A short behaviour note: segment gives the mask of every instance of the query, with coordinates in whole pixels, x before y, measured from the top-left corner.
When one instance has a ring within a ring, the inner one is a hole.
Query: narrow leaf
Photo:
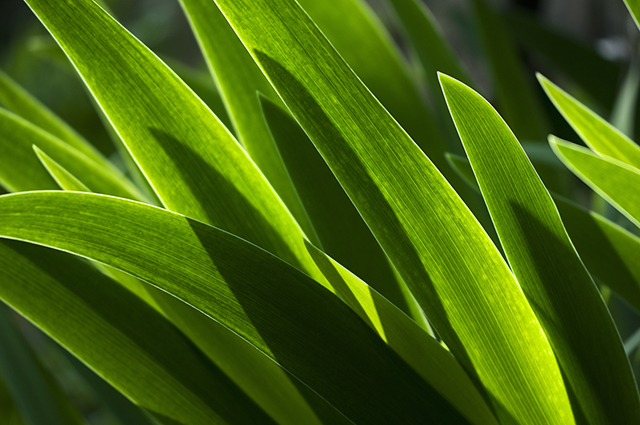
[[[640,147],[620,131],[600,117],[539,73],[537,77],[549,97],[568,122],[587,145],[596,152],[611,157],[635,167],[640,167]]]
[[[27,121],[56,137],[85,155],[92,160],[107,169],[116,170],[94,146],[89,143],[76,131],[59,117],[55,114],[2,71],[0,71],[0,101],[6,108]]]
[[[634,378],[615,325],[591,277],[582,262],[569,238],[553,201],[512,131],[487,101],[467,86],[450,77],[440,74],[440,81],[453,118],[495,225],[507,258],[513,272],[542,324],[580,406],[591,424],[630,423],[640,421],[640,402]]]
[[[197,424],[273,423],[268,417],[240,392],[224,374],[203,360],[203,356],[165,319],[136,297],[102,274],[89,264],[67,255],[17,241],[1,241],[0,246],[0,276],[3,283],[0,287],[0,298],[26,317],[128,397],[161,419],[174,423]]]
[[[586,148],[567,142],[550,135],[550,143],[556,154],[571,171],[636,225],[640,227],[640,195],[637,189],[640,185],[640,170],[618,160],[603,155],[599,156]]]
[[[62,7],[45,0],[27,0],[28,4],[67,54],[166,207],[202,221],[215,224],[253,242],[322,280],[304,246],[302,232],[264,177],[230,133],[197,96],[159,59],[91,0],[71,0]]]
[[[640,311],[640,264],[637,260],[640,256],[640,238],[597,213],[587,210],[560,195],[550,192],[571,240],[588,270],[593,277],[601,283],[611,288],[632,305],[636,310]],[[447,156],[455,168],[472,187],[479,189],[476,179],[470,164],[465,158],[451,154]]]
[[[312,388],[355,422],[379,424],[413,422],[418,418],[447,423],[469,423],[458,412],[394,353],[374,331],[337,297],[304,274],[265,251],[228,233],[166,210],[117,198],[84,193],[64,192],[29,192],[1,196],[0,213],[5,219],[0,223],[0,234],[4,237],[26,240],[71,252],[121,269],[152,284],[198,309],[248,341]]]
[[[300,7],[293,0],[215,0],[225,15],[328,164],[443,339],[466,370],[484,384],[502,421],[572,423],[572,414],[556,361],[537,321],[518,285],[499,253],[471,213],[431,162],[361,83]],[[500,344],[496,344],[496,335],[500,335]],[[478,319],[469,321],[470,315]]]
[[[44,150],[57,162],[73,174],[80,177],[86,185],[96,191],[133,199],[142,199],[140,192],[118,172],[112,173],[72,147],[14,114],[10,112],[0,108],[0,173],[0,179],[7,188],[13,191],[35,190],[56,188],[55,184],[39,161],[33,150],[34,144]]]

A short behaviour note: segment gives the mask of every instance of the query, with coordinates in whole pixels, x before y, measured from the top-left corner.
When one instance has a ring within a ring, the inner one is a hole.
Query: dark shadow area
[[[625,383],[623,369],[626,357],[620,346],[620,365],[593,363],[603,352],[603,347],[615,347],[621,344],[613,322],[609,326],[601,320],[610,316],[603,302],[599,305],[580,301],[575,298],[589,299],[593,296],[600,300],[600,296],[594,284],[590,283],[588,274],[579,261],[564,261],[559,267],[558,262],[576,255],[573,251],[540,221],[525,208],[512,202],[511,207],[520,229],[520,233],[525,239],[525,247],[544,286],[539,288],[530,287],[521,281],[523,290],[543,326],[566,378],[566,387],[575,393],[574,411],[582,408],[584,412],[599,411],[612,423],[624,423],[630,416],[629,407],[637,401],[620,402],[635,397],[636,391],[629,392],[629,386],[637,386],[632,380]],[[582,393],[576,375],[581,376],[594,397]],[[587,298],[582,297],[575,292],[580,285]],[[540,300],[547,298],[550,307],[541,306]],[[592,314],[592,308],[599,309],[598,314]],[[567,348],[562,348],[561,341],[566,341]],[[589,414],[576,413],[577,418]],[[594,401],[600,401],[599,405],[594,406]],[[575,362],[576,366],[571,368],[571,362]],[[541,251],[540,246],[546,247]]]
[[[203,206],[205,216],[195,218],[227,231],[253,243],[272,253],[295,267],[300,268],[300,264],[286,241],[282,240],[280,232],[272,226],[262,213],[248,201],[246,197],[222,174],[207,162],[189,146],[162,130],[150,128],[149,130],[165,153],[173,162],[174,167],[180,174],[181,179],[185,182],[194,198]]]
[[[408,305],[385,254],[347,195],[309,138],[296,121],[286,112],[268,100],[260,99],[264,114],[279,151],[307,212],[316,230],[324,251],[333,258],[381,293],[401,309],[409,314]]]
[[[213,232],[201,223],[189,219],[191,226],[239,303],[280,365],[311,387],[320,395],[356,423],[377,424],[421,424],[431,420],[435,423],[468,423],[452,406],[427,384],[394,352],[346,305],[333,294],[302,273],[292,269],[290,274],[283,274],[278,259],[252,245],[240,244],[235,236],[221,232]],[[255,286],[255,271],[244,277],[237,270],[254,270],[259,268],[262,283]],[[364,399],[367,408],[361,408]],[[300,341],[311,342],[303,345]]]
[[[79,303],[110,324],[163,367],[166,371],[196,395],[222,418],[230,423],[263,424],[276,424],[219,369],[213,364],[162,316],[123,287],[94,269],[91,264],[65,253],[22,242],[1,240],[0,249],[5,255],[0,256],[0,281],[15,283],[0,285],[1,298],[37,323],[49,323],[50,316],[82,319],[80,313],[71,311],[75,303],[59,304],[49,301],[46,309],[35,307],[25,300],[34,299],[40,293],[42,297],[57,298],[57,293],[68,291],[78,298]],[[37,278],[33,279],[29,270],[33,265],[57,281],[60,287],[50,286],[44,288]],[[8,270],[16,271],[15,262],[10,268],[1,262],[15,256],[24,257],[16,261],[25,262],[24,270],[7,276]],[[98,349],[85,343],[81,346],[70,341],[60,340],[61,345],[69,344],[69,348],[79,353]],[[158,350],[157,341],[163,341],[170,350]],[[183,424],[179,421],[162,416],[162,420],[174,424]],[[152,406],[144,406],[156,415],[161,416]],[[89,339],[103,336],[93,335]]]

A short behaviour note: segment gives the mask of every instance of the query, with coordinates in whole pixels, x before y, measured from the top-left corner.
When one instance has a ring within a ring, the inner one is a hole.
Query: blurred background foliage
[[[514,43],[517,62],[544,112],[547,131],[575,142],[580,141],[543,94],[535,80],[534,72],[542,72],[636,140],[639,132],[636,105],[640,74],[638,62],[638,32],[621,0],[487,0],[506,28],[507,43]],[[1,0],[0,5],[0,68],[68,122],[117,164],[121,163],[113,143],[85,88],[65,56],[22,0]],[[164,60],[209,104],[221,102],[190,29],[177,0],[101,0],[102,4],[130,31]],[[470,78],[481,93],[500,109],[501,101],[495,81],[500,72],[491,61],[496,60],[486,43],[490,38],[478,23],[472,0],[425,0],[454,50],[465,66]],[[17,316],[12,315],[42,363],[55,377],[89,424],[104,425],[124,423],[109,411],[104,399],[109,390],[95,376],[42,333]],[[604,287],[603,292],[629,350],[636,358],[633,363],[639,377],[637,346],[640,341],[638,314]],[[425,81],[419,62],[399,25],[388,0],[369,0],[370,4],[409,60],[417,81]],[[566,172],[557,184],[585,206],[590,207],[625,225],[625,219],[584,188],[578,180]],[[21,424],[10,395],[0,379],[0,422],[4,424]],[[553,168],[555,157],[544,149],[538,152],[529,151],[530,156],[537,154],[541,163],[548,161]],[[441,93],[430,93],[428,84],[424,83],[425,102],[433,107]],[[95,391],[102,385],[101,396]]]

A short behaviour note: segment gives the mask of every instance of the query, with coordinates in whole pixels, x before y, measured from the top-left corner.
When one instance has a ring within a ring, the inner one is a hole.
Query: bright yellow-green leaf
[[[494,223],[511,268],[544,328],[572,391],[590,424],[634,423],[640,421],[640,403],[634,378],[615,325],[595,285],[568,236],[554,202],[513,133],[493,107],[477,93],[459,81],[441,74],[440,79],[448,105]]]
[[[7,188],[14,191],[51,189],[56,188],[55,183],[42,166],[33,150],[34,145],[47,152],[53,160],[57,162],[74,175],[82,179],[85,184],[95,191],[138,200],[143,198],[140,192],[118,172],[107,169],[59,139],[35,126],[29,122],[10,112],[0,108],[0,175],[0,179]]]
[[[561,196],[550,192],[571,240],[590,273],[598,281],[614,290],[640,312],[640,264],[637,260],[640,256],[640,238],[597,213],[585,209]],[[454,167],[472,187],[478,188],[476,178],[468,161],[460,156],[449,154],[448,158]]]
[[[640,185],[640,170],[618,160],[603,155],[599,156],[586,148],[564,141],[554,136],[550,136],[550,144],[558,156],[572,172],[615,207],[636,225],[640,227],[640,193],[637,189]]]
[[[63,6],[44,0],[27,0],[28,4],[66,53],[166,207],[196,219],[216,225],[255,243],[296,266],[321,279],[303,244],[303,233],[261,173],[229,132],[198,97],[157,57],[91,0],[67,0]],[[79,178],[70,168],[61,164]]]
[[[336,296],[303,273],[258,247],[228,233],[172,212],[136,202],[94,194],[71,192],[29,192],[0,196],[0,233],[3,237],[47,245],[116,267],[150,283],[191,305],[248,341],[323,397],[356,423],[410,423],[419,418],[425,421],[456,424],[469,423],[434,389],[401,360],[371,328]],[[126,312],[136,313],[129,305]]]
[[[498,423],[487,403],[452,354],[448,351],[400,310],[361,280],[330,257],[311,245],[307,244],[312,256],[329,281],[346,303],[368,323],[403,359],[473,424],[486,425]],[[362,302],[368,298],[368,303]]]
[[[298,121],[320,152],[447,345],[467,371],[484,385],[501,420],[528,423],[571,423],[573,419],[568,400],[555,358],[535,316],[513,276],[497,250],[471,213],[432,163],[357,78],[295,1],[289,0],[215,0],[225,15]]]
[[[539,73],[538,78],[549,97],[557,108],[582,139],[590,148],[599,153],[619,160],[635,167],[640,167],[640,147],[620,131],[593,112],[581,103]]]

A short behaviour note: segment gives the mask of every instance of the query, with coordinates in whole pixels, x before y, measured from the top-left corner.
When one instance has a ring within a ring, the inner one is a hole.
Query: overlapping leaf
[[[510,266],[528,298],[545,330],[580,407],[591,424],[629,423],[640,421],[640,402],[635,381],[615,325],[592,279],[583,264],[567,234],[559,214],[549,194],[513,133],[492,106],[472,89],[450,77],[441,74],[440,80],[453,118],[495,225]]]
[[[572,416],[558,367],[536,319],[511,273],[498,252],[470,212],[429,160],[355,76],[297,4],[290,0],[265,1],[217,0],[218,5],[320,152],[449,347],[469,373],[476,375],[487,390],[501,419],[506,421],[572,423]]]
[[[29,192],[2,196],[0,200],[0,214],[5,218],[0,224],[0,235],[52,246],[122,269],[187,302],[245,339],[303,381],[355,422],[384,424],[396,421],[409,423],[419,420],[449,423],[469,423],[457,411],[393,352],[376,333],[337,297],[304,274],[263,250],[232,235],[183,216],[143,204],[94,194],[63,192]],[[137,311],[128,305],[126,311],[133,314]],[[199,380],[205,386],[211,385],[207,380]],[[242,408],[229,406],[234,411]]]
[[[640,184],[640,170],[613,158],[602,155],[600,156],[587,149],[551,136],[550,141],[552,147],[558,156],[568,168],[596,192],[603,197],[636,225],[640,227],[640,195],[637,189]]]
[[[640,147],[620,131],[543,76],[539,74],[538,77],[544,89],[557,108],[586,144],[596,152],[611,157],[635,167],[640,167]]]

